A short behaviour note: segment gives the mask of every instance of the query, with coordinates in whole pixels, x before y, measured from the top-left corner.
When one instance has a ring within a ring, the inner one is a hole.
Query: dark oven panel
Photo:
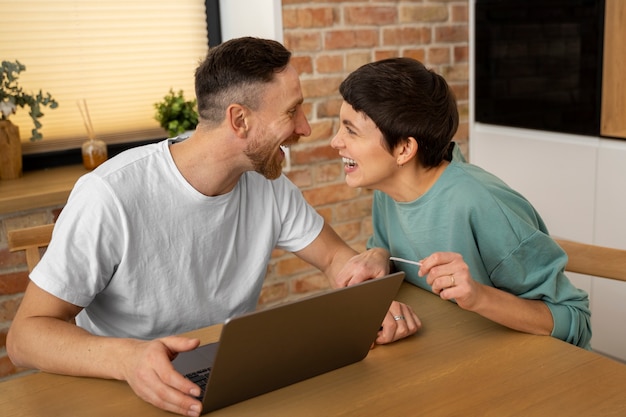
[[[482,123],[576,134],[599,136],[601,103],[604,0],[475,0],[475,120]]]

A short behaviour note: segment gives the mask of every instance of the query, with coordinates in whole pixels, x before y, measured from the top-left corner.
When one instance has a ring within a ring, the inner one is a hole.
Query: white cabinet
[[[626,140],[602,140],[599,147],[596,188],[596,206],[594,230],[594,237],[595,243],[606,246],[626,249]],[[626,304],[626,297],[623,302]]]
[[[492,172],[526,197],[540,213],[552,235],[576,241],[626,249],[626,140],[617,140],[484,125],[475,122],[470,132],[470,162]],[[592,347],[599,352],[626,362],[626,282],[588,277],[571,273],[572,282],[590,294],[593,333]]]

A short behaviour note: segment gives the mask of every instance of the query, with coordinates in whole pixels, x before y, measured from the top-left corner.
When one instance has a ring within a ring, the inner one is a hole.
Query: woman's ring
[[[451,281],[451,287],[455,286],[455,279],[453,275],[450,275]]]
[[[405,317],[402,315],[397,315],[392,317],[395,319],[393,320],[397,321],[401,320],[405,320]]]

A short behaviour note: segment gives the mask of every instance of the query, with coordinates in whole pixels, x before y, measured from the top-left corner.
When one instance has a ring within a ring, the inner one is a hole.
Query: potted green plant
[[[172,88],[162,101],[153,104],[156,110],[155,119],[159,122],[160,126],[166,130],[171,138],[187,131],[195,129],[198,123],[197,103],[196,99],[190,100],[186,100],[181,89],[176,94]]]
[[[34,125],[31,134],[30,141],[42,140],[42,135],[39,129],[43,126],[39,120],[44,115],[41,110],[45,105],[52,109],[58,107],[58,103],[53,99],[50,93],[44,93],[40,90],[37,94],[25,92],[18,82],[19,74],[27,68],[17,60],[14,62],[6,61],[1,62],[0,107],[0,179],[11,179],[18,178],[22,173],[22,160],[21,141],[19,135],[19,128],[10,121],[9,117],[16,112],[17,107],[23,108],[27,105],[30,109],[29,113]]]
[[[0,90],[0,110],[2,114],[2,120],[8,120],[9,116],[15,113],[18,106],[22,108],[29,105],[30,109],[29,114],[33,122],[34,126],[31,132],[31,141],[39,140],[43,137],[39,130],[42,126],[41,122],[38,119],[44,115],[41,110],[42,107],[48,106],[52,109],[58,107],[58,103],[52,97],[50,93],[44,93],[40,90],[36,95],[25,92],[19,84],[18,79],[21,72],[26,70],[26,66],[17,61],[13,62],[7,61],[2,61],[2,82]]]

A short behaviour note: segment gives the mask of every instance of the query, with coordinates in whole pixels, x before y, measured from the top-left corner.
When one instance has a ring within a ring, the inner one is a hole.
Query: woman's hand
[[[464,262],[463,258],[460,254],[451,252],[436,252],[421,260],[421,266],[418,272],[419,277],[427,276],[426,281],[431,286],[434,293],[439,295],[443,299],[447,300],[454,299],[461,308],[472,311],[479,302],[483,294],[483,285],[475,281],[470,274],[468,265]]]
[[[393,301],[385,317],[381,328],[375,341],[376,344],[385,344],[393,342],[409,336],[416,333],[422,326],[421,322],[410,306],[397,301]]]

